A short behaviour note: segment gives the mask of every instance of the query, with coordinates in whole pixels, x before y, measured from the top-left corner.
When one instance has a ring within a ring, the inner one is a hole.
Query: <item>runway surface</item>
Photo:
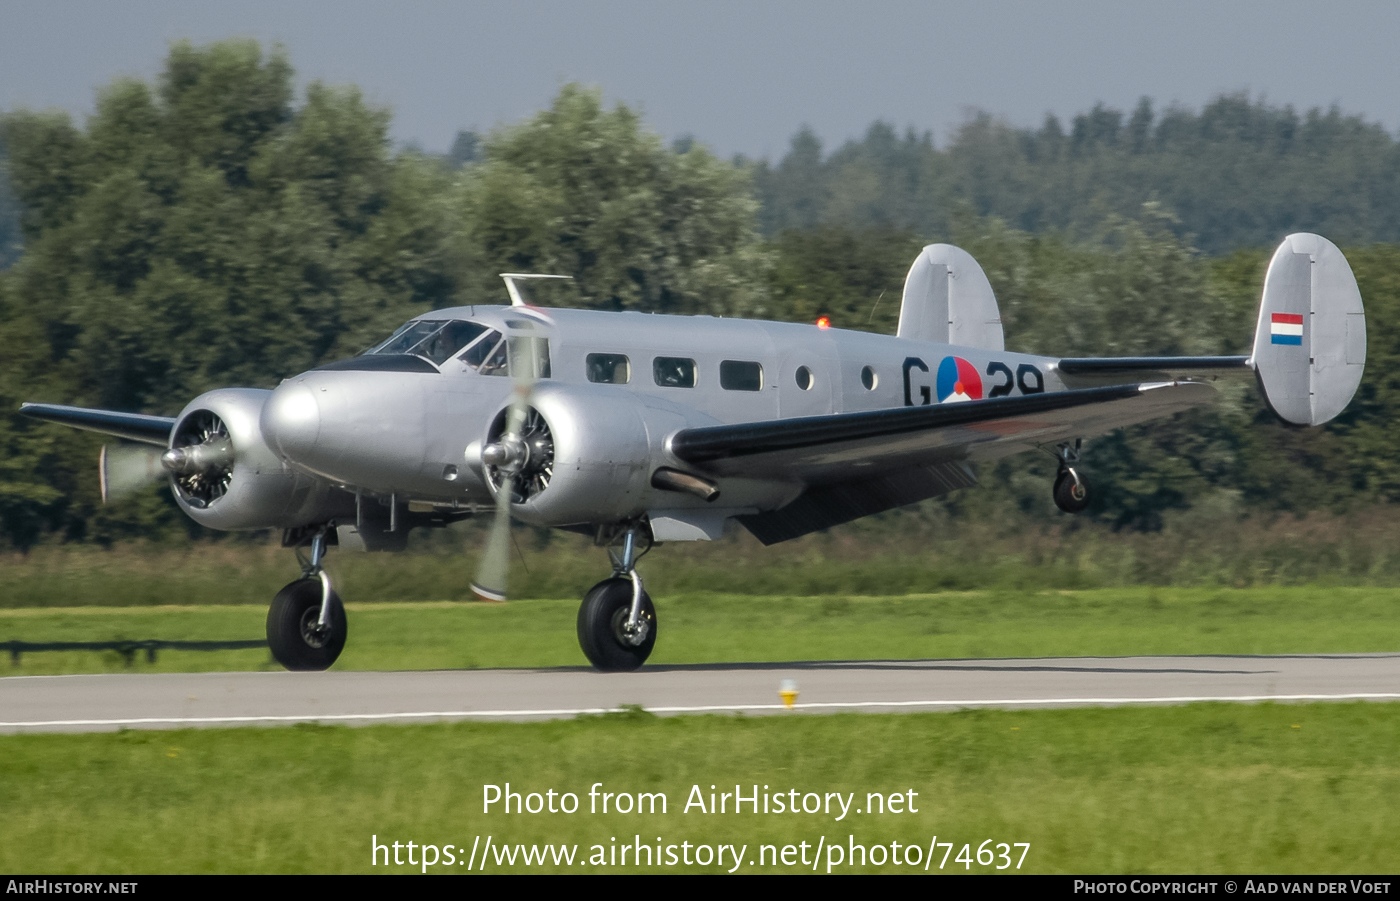
[[[740,712],[757,715],[783,712],[779,691],[782,680],[794,680],[799,690],[797,713],[916,711],[982,707],[1019,708],[1235,701],[1400,700],[1400,654],[1237,656],[866,661],[654,666],[632,674],[602,674],[581,668],[412,672],[120,674],[0,678],[0,732],[115,730],[119,728],[272,725],[300,722],[360,724],[465,720],[533,720],[570,717],[636,705],[661,715]]]

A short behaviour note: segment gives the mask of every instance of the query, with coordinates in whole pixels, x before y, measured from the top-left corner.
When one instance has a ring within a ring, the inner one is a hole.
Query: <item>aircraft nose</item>
[[[316,445],[320,433],[321,421],[319,402],[313,389],[301,379],[286,381],[276,388],[264,407],[261,416],[261,429],[270,446],[283,458],[296,460]]]

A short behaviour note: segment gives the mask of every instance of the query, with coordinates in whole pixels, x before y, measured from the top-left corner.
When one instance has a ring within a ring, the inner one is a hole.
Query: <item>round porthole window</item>
[[[813,376],[811,370],[805,366],[801,366],[796,371],[795,376],[795,380],[798,387],[803,390],[809,390],[813,384]]]
[[[868,390],[874,390],[878,384],[878,377],[872,367],[866,365],[861,372],[861,381],[864,387]]]

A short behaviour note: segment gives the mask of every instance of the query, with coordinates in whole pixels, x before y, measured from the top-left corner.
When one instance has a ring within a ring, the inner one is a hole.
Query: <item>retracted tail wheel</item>
[[[1058,473],[1053,489],[1053,495],[1056,505],[1064,512],[1074,514],[1084,511],[1089,506],[1090,498],[1088,482],[1076,469],[1068,468]]]
[[[643,590],[637,628],[629,632],[627,627],[633,599],[633,582],[627,578],[614,577],[598,583],[585,595],[579,611],[577,629],[581,648],[594,667],[602,671],[632,671],[641,667],[651,652],[657,636],[657,621],[651,598]]]
[[[274,598],[267,616],[267,639],[273,657],[289,671],[324,671],[335,662],[345,645],[347,634],[347,620],[342,602],[333,591],[330,596],[331,607],[328,628],[320,628],[319,621],[322,598],[322,586],[319,579],[303,579],[288,584]]]

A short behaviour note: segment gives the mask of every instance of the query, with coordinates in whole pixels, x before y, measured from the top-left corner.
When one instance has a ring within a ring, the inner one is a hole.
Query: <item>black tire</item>
[[[335,592],[331,593],[330,627],[326,634],[318,634],[315,628],[318,621],[322,597],[322,588],[320,579],[300,579],[287,585],[276,595],[269,609],[266,626],[268,644],[274,659],[290,671],[324,671],[334,663],[343,649],[347,636],[347,621],[343,604]]]
[[[600,671],[634,671],[643,665],[651,653],[657,634],[657,620],[651,598],[643,590],[640,621],[645,631],[640,640],[630,639],[622,630],[631,610],[633,587],[629,578],[614,577],[598,583],[585,596],[579,610],[577,629],[580,646],[592,665]]]
[[[1084,511],[1089,505],[1091,499],[1088,482],[1081,473],[1067,469],[1059,473],[1054,484],[1053,493],[1054,500],[1059,509],[1067,513],[1076,514]]]

